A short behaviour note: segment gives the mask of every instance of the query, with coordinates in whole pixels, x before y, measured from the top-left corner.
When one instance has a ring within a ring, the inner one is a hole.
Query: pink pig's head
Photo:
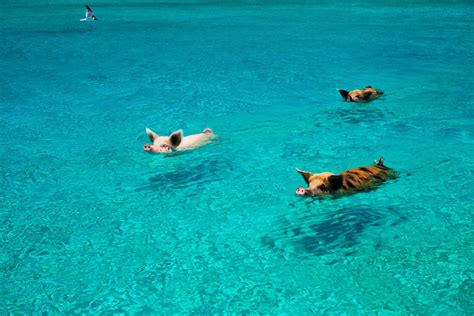
[[[144,151],[154,154],[161,153],[171,153],[176,151],[182,140],[182,131],[180,130],[177,131],[168,136],[159,136],[151,130],[147,128],[146,131],[152,143],[153,144],[144,144]]]

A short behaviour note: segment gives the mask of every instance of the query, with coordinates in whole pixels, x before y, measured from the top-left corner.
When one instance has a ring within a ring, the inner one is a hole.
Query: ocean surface
[[[152,2],[99,0],[90,4],[99,21],[82,23],[84,4],[77,1],[2,1],[0,5],[0,243],[0,314],[179,314],[373,314],[472,315],[474,311],[474,3],[467,1],[382,1],[360,0],[345,4],[328,1],[300,2]],[[339,198],[314,199],[296,196],[293,191],[305,182],[293,168],[338,173],[351,168],[370,165],[382,155],[399,176],[370,191]],[[171,157],[147,155],[143,150],[146,126],[164,136],[182,127],[185,134],[197,133],[210,126],[220,138],[209,146]],[[386,92],[382,99],[366,104],[344,103],[335,88],[354,89],[370,85]]]

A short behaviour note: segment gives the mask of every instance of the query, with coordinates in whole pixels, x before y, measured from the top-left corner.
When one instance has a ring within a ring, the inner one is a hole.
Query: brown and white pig
[[[363,89],[358,89],[350,91],[343,90],[341,89],[337,89],[344,100],[348,101],[349,102],[357,102],[370,101],[376,99],[382,95],[384,94],[384,92],[373,88],[370,86],[368,86]]]

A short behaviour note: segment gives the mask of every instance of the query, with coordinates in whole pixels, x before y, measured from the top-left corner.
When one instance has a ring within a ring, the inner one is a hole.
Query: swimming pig
[[[298,195],[308,196],[323,195],[341,193],[349,193],[366,189],[376,185],[394,176],[394,172],[383,164],[384,158],[382,157],[372,166],[363,167],[351,169],[340,174],[336,175],[329,172],[324,172],[319,174],[315,174],[297,169],[296,170],[301,174],[308,185],[308,188],[300,187],[294,192]]]
[[[152,144],[144,144],[144,150],[150,153],[170,153],[178,151],[182,151],[196,148],[204,145],[210,142],[215,136],[211,129],[207,128],[202,131],[204,132],[183,137],[183,134],[181,130],[175,131],[171,135],[167,136],[159,136],[154,132],[148,128],[146,128],[146,132],[151,140]]]
[[[368,86],[361,90],[357,89],[357,90],[348,91],[340,89],[337,89],[345,101],[352,102],[370,101],[375,99],[384,94],[384,92],[373,88],[370,86]]]

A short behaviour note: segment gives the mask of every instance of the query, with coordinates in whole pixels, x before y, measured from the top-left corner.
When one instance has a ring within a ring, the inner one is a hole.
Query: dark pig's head
[[[297,188],[295,192],[297,195],[308,196],[322,195],[326,194],[330,194],[340,189],[342,185],[342,177],[329,172],[325,172],[318,174],[314,174],[310,172],[300,170],[299,168],[295,170],[302,175],[304,179],[308,186],[308,188],[301,187]]]

